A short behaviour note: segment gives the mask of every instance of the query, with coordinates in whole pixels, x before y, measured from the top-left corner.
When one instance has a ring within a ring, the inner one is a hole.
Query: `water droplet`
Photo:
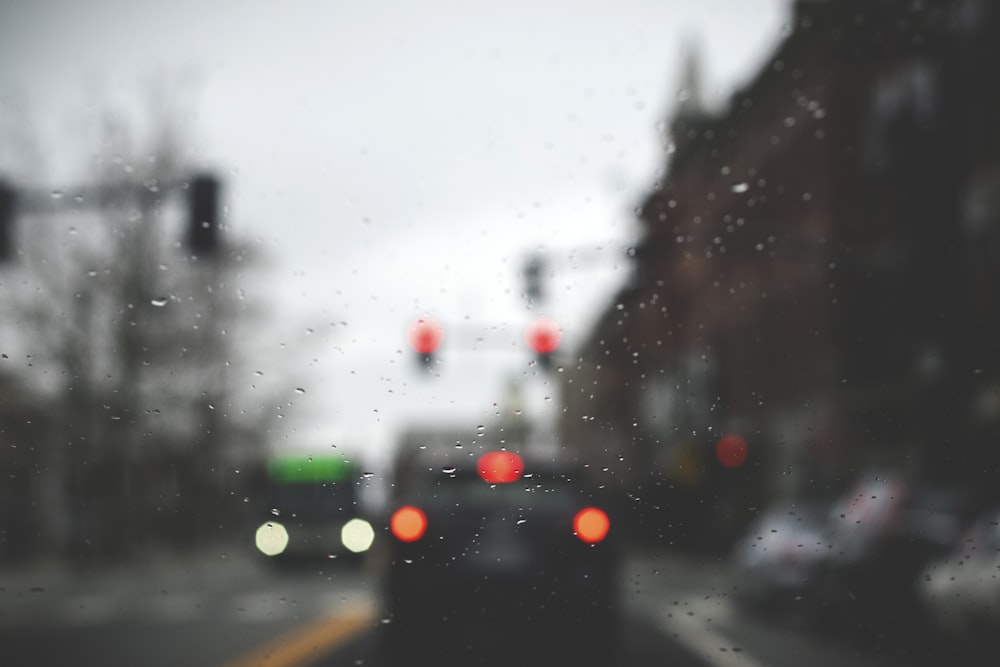
[[[453,466],[447,466],[442,468],[442,472],[446,474],[453,475],[455,474],[456,470],[457,469]]]
[[[746,182],[740,182],[732,185],[731,189],[735,193],[742,193],[747,192],[749,188],[749,184]]]
[[[51,198],[57,200],[62,198],[64,193],[62,191],[58,190],[53,190],[50,194]]]
[[[303,394],[305,393],[305,389],[300,387],[295,388],[295,392],[299,394]]]
[[[376,475],[372,472],[370,472],[366,471],[361,474],[362,479],[371,479]]]
[[[276,516],[279,516],[280,514],[280,510],[276,508],[272,508],[271,511],[272,514]]]
[[[159,297],[151,300],[151,305],[158,307],[163,307],[167,305],[169,299],[166,297]]]

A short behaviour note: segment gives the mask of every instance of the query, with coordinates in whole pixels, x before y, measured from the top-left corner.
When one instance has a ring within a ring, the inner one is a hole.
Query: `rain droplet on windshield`
[[[742,193],[747,192],[749,188],[749,184],[746,182],[740,182],[732,185],[731,188],[734,193]]]
[[[152,305],[158,307],[164,307],[168,302],[168,297],[158,297],[152,299],[151,302]]]

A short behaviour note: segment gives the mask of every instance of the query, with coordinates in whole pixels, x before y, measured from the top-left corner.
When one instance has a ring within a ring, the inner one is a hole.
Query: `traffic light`
[[[543,274],[545,267],[545,261],[540,255],[536,254],[531,256],[525,264],[523,271],[524,283],[524,294],[529,303],[536,303],[542,301],[545,297],[543,285]]]
[[[14,253],[13,232],[16,204],[16,193],[15,189],[0,179],[0,261],[7,261],[13,259]]]
[[[409,333],[409,345],[418,353],[418,360],[424,368],[429,368],[433,362],[433,355],[439,347],[443,339],[443,329],[437,322],[427,319],[419,319],[411,327]]]
[[[552,369],[553,361],[553,356],[560,342],[562,334],[561,329],[551,320],[544,318],[538,318],[529,324],[526,333],[526,340],[529,346],[536,354],[536,361],[542,369],[548,371]]]
[[[210,174],[204,173],[196,176],[190,180],[188,190],[189,220],[187,244],[189,250],[196,255],[208,257],[216,254],[219,244],[219,202],[221,186],[219,179]]]

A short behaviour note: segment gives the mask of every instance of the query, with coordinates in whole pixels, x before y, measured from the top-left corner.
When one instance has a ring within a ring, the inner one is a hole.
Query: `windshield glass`
[[[756,666],[993,664],[1000,603],[995,527],[1000,501],[1000,3],[989,0],[337,0],[30,1],[0,5],[0,665],[277,667],[523,664]]]

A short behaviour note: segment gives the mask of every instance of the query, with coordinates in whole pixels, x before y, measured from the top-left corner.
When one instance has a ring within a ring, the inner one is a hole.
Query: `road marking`
[[[684,600],[675,605],[663,609],[660,615],[661,627],[667,634],[714,667],[765,667],[762,663],[750,655],[743,649],[733,646],[733,642],[712,628],[732,618],[732,611],[728,600],[720,598],[706,598],[697,597]]]
[[[324,618],[304,628],[294,631],[227,664],[223,667],[299,667],[313,662],[358,635],[372,624],[374,617],[373,605],[356,604],[342,609],[338,615]]]

